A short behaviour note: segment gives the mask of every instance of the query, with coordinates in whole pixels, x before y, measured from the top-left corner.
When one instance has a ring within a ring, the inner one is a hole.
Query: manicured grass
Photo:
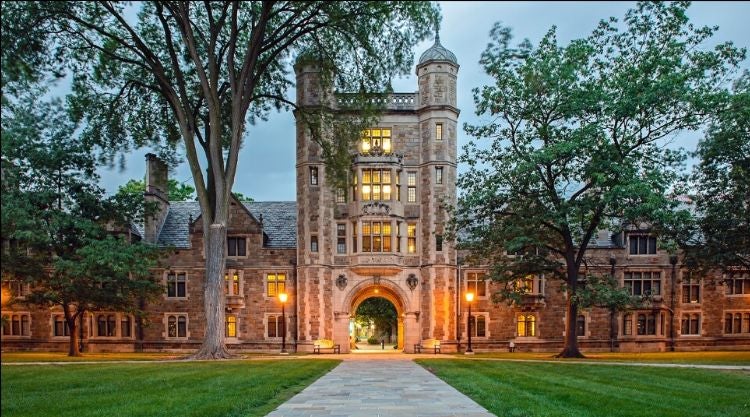
[[[0,355],[0,361],[4,363],[21,362],[64,362],[117,361],[143,361],[170,360],[180,358],[186,356],[185,354],[167,353],[86,353],[78,357],[68,357],[67,353],[57,352],[5,352]]]
[[[263,416],[337,365],[341,361],[333,360],[292,360],[264,361],[178,362],[131,364],[9,365],[2,366],[2,417],[40,416],[71,417],[104,416],[194,416],[199,417],[238,416]]]
[[[418,363],[498,416],[519,417],[709,417],[727,417],[750,416],[750,373],[741,371],[723,371],[699,369],[661,368],[643,366],[591,365],[568,363],[525,363],[501,361],[420,359]]]
[[[629,362],[660,363],[697,364],[722,365],[750,365],[750,351],[707,351],[703,352],[661,352],[639,353],[584,353],[586,359],[564,359],[554,358],[555,353],[498,352],[486,353],[478,353],[473,357],[478,358],[513,359],[536,360],[585,361],[589,360],[594,361]],[[461,353],[458,357],[465,357]]]

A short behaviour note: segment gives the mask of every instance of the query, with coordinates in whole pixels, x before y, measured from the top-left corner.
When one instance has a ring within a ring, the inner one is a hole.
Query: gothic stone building
[[[229,348],[245,351],[279,351],[283,331],[291,348],[311,352],[315,339],[332,339],[348,353],[352,317],[361,301],[379,296],[392,302],[398,313],[398,347],[409,353],[424,339],[440,339],[443,352],[457,351],[467,340],[466,291],[474,292],[471,330],[474,350],[506,349],[511,340],[519,350],[554,350],[562,348],[565,325],[565,295],[557,283],[533,276],[523,283],[528,292],[521,302],[511,305],[490,301],[497,284],[485,280],[482,266],[460,265],[454,246],[442,238],[447,216],[445,205],[455,201],[458,112],[456,95],[459,66],[454,54],[437,42],[422,55],[416,68],[418,91],[388,95],[380,122],[365,131],[352,158],[350,185],[345,189],[331,188],[319,147],[311,138],[302,120],[297,121],[296,174],[297,202],[232,202],[227,242],[226,307],[226,339]],[[635,294],[654,293],[653,302],[645,309],[614,313],[598,308],[582,311],[576,319],[582,350],[638,350],[750,348],[750,277],[746,271],[712,280],[692,276],[657,247],[655,238],[643,230],[628,230],[616,234],[601,232],[590,250],[590,268],[612,274]],[[170,202],[166,200],[167,169],[151,154],[148,158],[146,199],[158,203],[160,213],[136,231],[143,239],[172,249],[157,277],[166,290],[159,300],[147,303],[148,319],[142,322],[120,312],[93,312],[84,318],[82,342],[87,351],[180,351],[198,348],[204,333],[203,299],[204,265],[200,211],[197,202]],[[19,304],[1,313],[9,319],[2,332],[2,349],[65,350],[68,339],[60,311],[36,309]],[[327,105],[318,83],[320,74],[315,65],[301,62],[296,66],[298,106]],[[21,300],[27,288],[11,281],[5,283]],[[289,294],[284,327],[278,294]]]

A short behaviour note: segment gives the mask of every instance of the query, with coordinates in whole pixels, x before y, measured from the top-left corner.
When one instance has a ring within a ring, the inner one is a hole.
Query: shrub
[[[373,336],[367,339],[367,343],[371,345],[375,345],[380,344],[380,341],[375,337]]]

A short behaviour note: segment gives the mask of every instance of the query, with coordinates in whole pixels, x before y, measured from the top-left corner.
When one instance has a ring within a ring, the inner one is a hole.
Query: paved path
[[[495,416],[470,399],[410,360],[391,360],[383,358],[368,360],[347,360],[270,413],[265,417],[432,417],[460,416],[465,417],[493,417]]]

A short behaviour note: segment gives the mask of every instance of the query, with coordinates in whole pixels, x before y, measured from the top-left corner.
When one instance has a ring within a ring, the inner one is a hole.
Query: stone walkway
[[[495,417],[491,413],[411,360],[391,360],[383,358],[367,360],[347,360],[270,413],[265,417],[439,417],[458,416],[467,417]]]

